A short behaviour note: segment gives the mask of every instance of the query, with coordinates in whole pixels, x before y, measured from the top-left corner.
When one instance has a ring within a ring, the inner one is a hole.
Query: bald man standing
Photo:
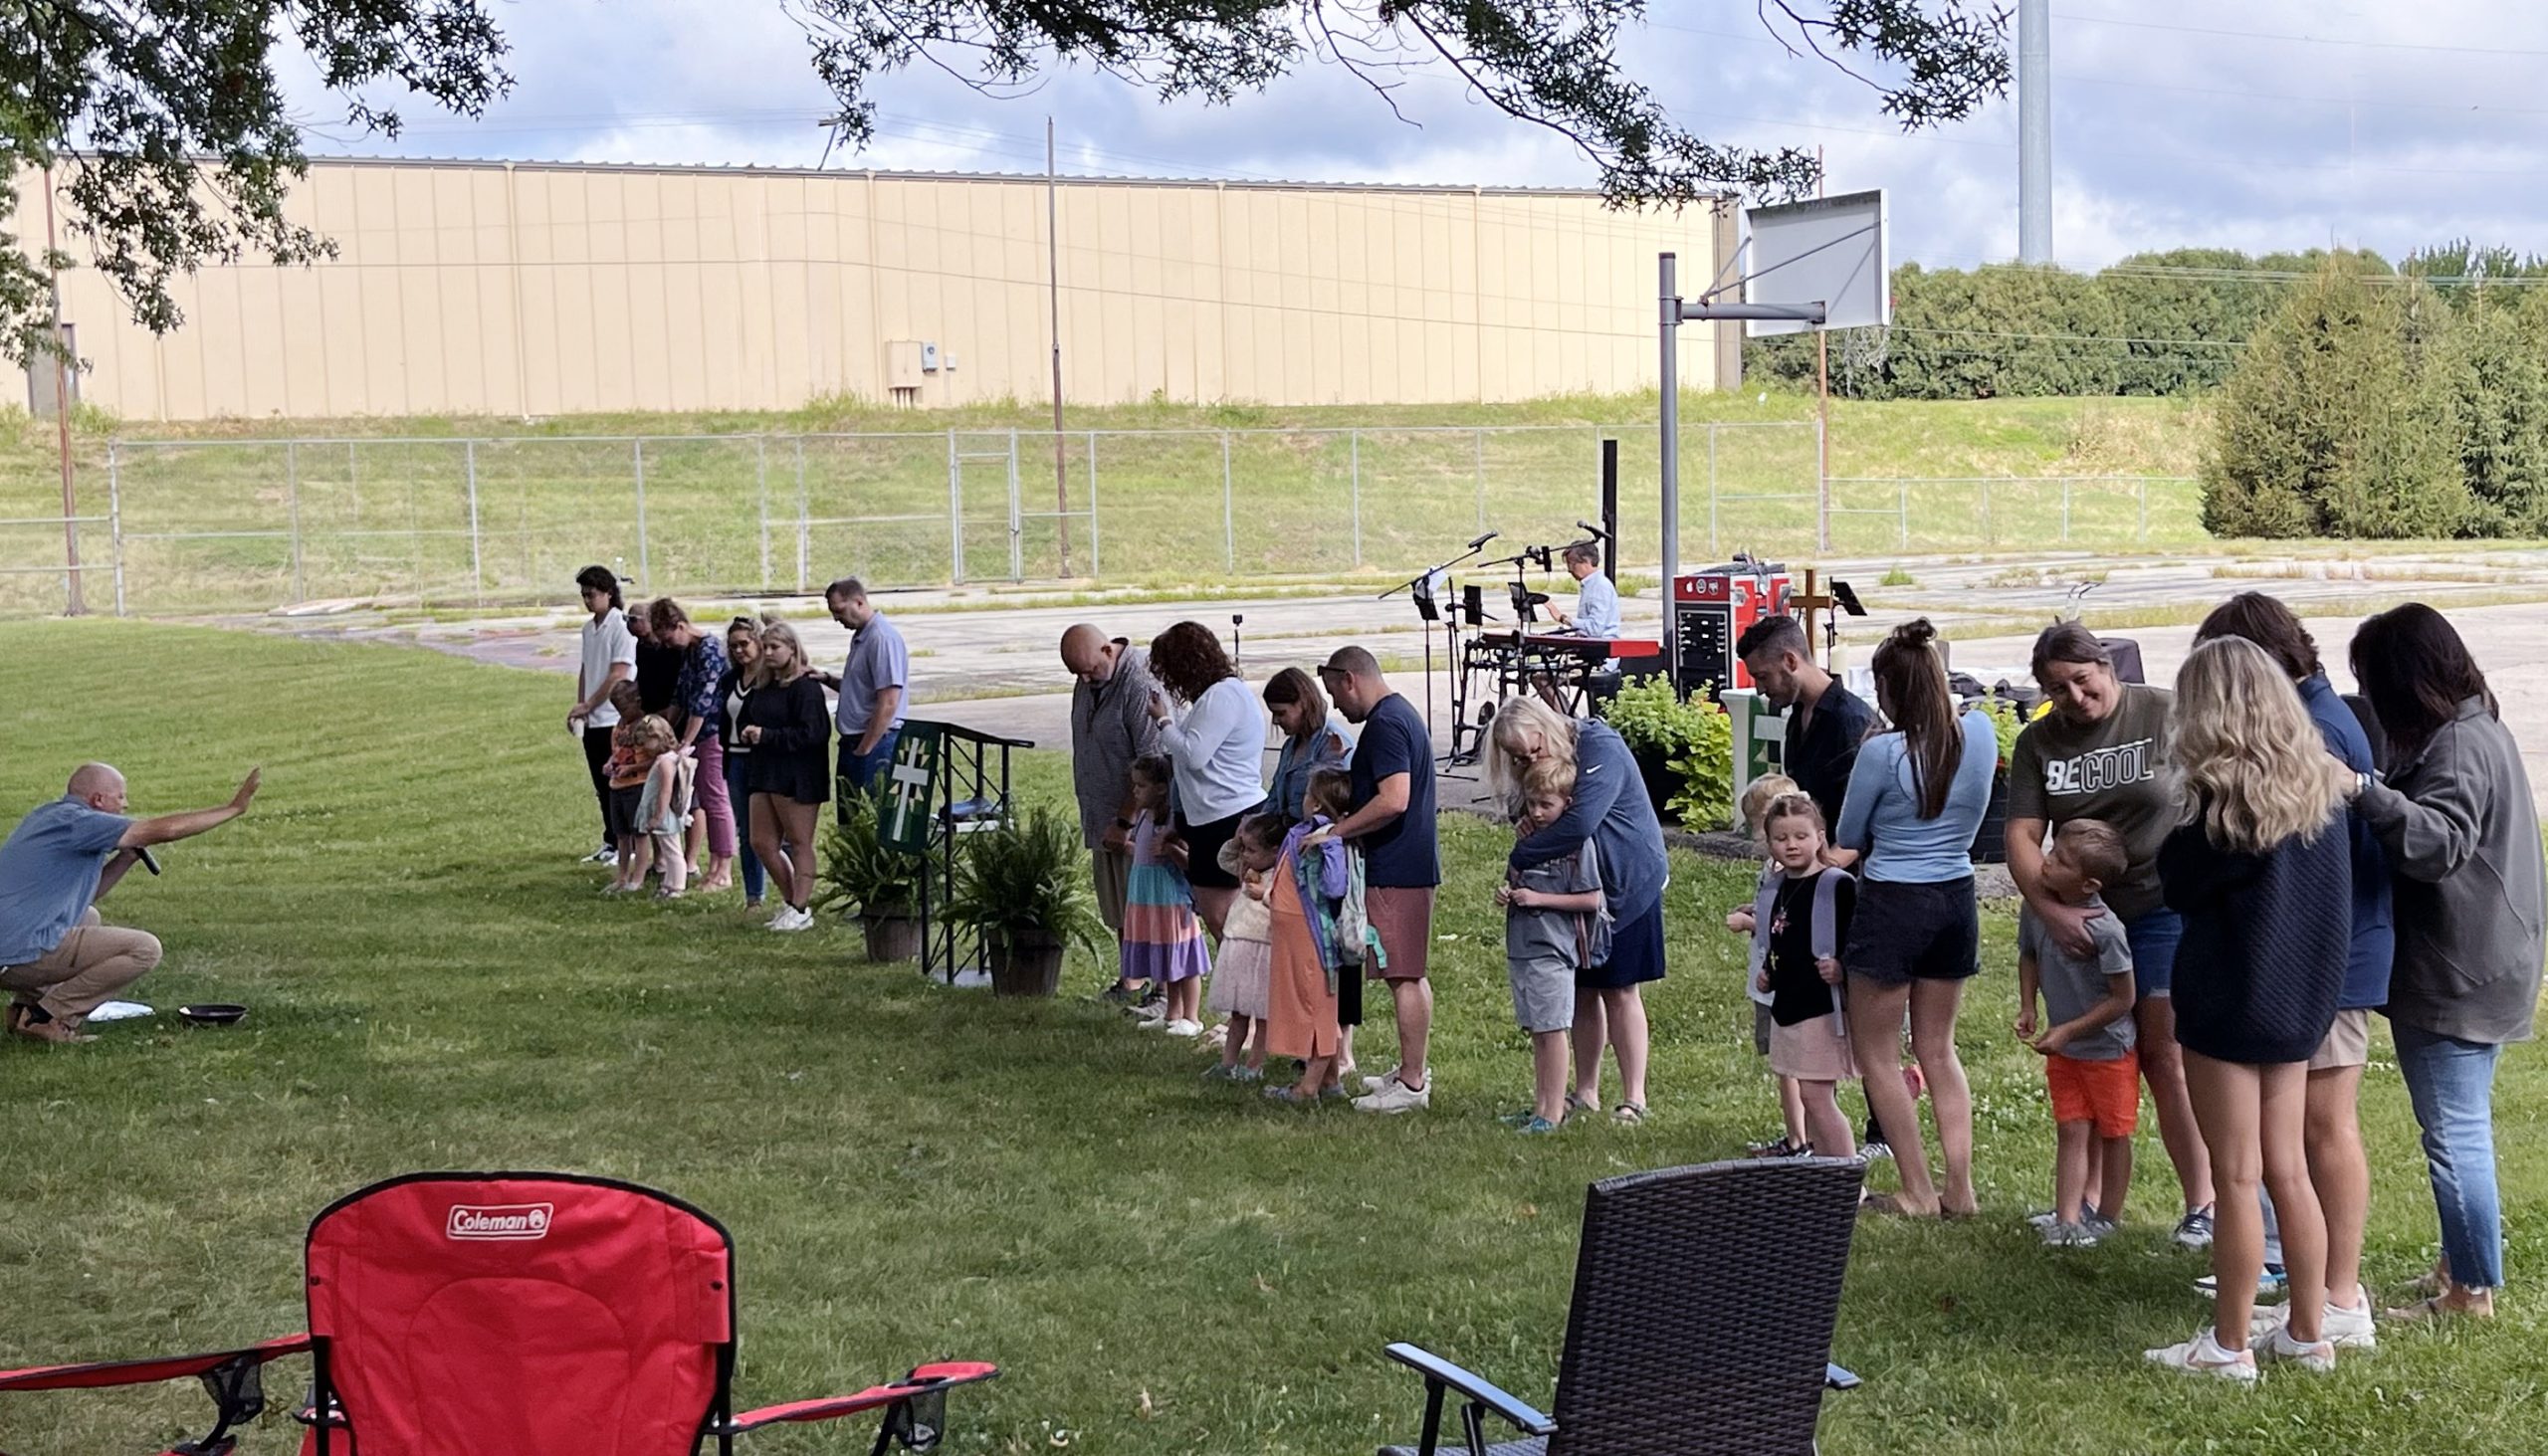
[[[154,967],[162,956],[160,941],[146,932],[104,926],[94,904],[111,891],[149,846],[196,836],[245,813],[261,785],[261,770],[252,770],[229,802],[217,807],[136,820],[127,816],[125,778],[108,764],[89,763],[74,772],[64,796],[28,812],[0,849],[0,985],[12,993],[4,1024],[9,1035],[62,1045],[95,1039],[80,1030],[89,1013]]]
[[[1157,751],[1158,726],[1148,711],[1156,686],[1145,650],[1087,623],[1070,627],[1059,642],[1063,667],[1078,680],[1072,696],[1071,736],[1073,781],[1101,913],[1110,931],[1120,933],[1130,862],[1130,765],[1137,758]],[[1110,999],[1127,999],[1138,991],[1139,984],[1120,980],[1106,993]]]

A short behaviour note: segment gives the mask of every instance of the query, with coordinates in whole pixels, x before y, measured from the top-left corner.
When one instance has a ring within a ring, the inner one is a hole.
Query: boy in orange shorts
[[[2041,1228],[2047,1246],[2090,1247],[2119,1223],[2129,1179],[2139,1105],[2132,956],[2123,926],[2111,912],[2086,921],[2095,948],[2087,958],[2070,957],[2032,913],[2023,913],[2019,929],[2020,1011],[2015,1029],[2046,1062],[2046,1076],[2057,1132],[2053,1209]],[[2042,889],[2064,904],[2101,910],[2100,887],[2127,870],[2127,851],[2114,829],[2101,822],[2076,818],[2060,826],[2042,870]],[[2049,1025],[2038,1033],[2035,1008],[2040,991]],[[2091,1179],[2097,1183],[2095,1203],[2087,1202]]]

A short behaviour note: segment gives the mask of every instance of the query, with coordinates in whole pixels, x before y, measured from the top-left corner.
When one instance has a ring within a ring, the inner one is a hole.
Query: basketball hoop
[[[1659,292],[1662,577],[1667,584],[1677,578],[1679,512],[1677,334],[1682,321],[1744,321],[1749,336],[1886,325],[1890,320],[1887,208],[1880,189],[1834,197],[1745,209],[1750,234],[1706,292],[1689,301],[1679,294],[1676,254],[1659,254]],[[1830,550],[1827,473],[1817,467],[1817,549]],[[1679,688],[1677,662],[1667,653],[1667,668]],[[1751,271],[1726,278],[1748,261]]]

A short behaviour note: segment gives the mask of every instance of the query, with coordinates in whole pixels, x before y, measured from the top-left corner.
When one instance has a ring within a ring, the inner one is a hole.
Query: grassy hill
[[[852,571],[891,584],[1073,576],[1167,587],[1237,578],[1401,575],[1485,528],[1517,541],[1562,541],[1597,510],[1597,441],[1606,431],[1620,440],[1622,532],[1631,562],[1656,558],[1654,397],[1569,397],[1516,404],[1288,409],[1152,405],[1071,411],[1065,453],[1073,520],[1057,523],[1048,412],[1029,402],[916,413],[836,400],[785,413],[576,416],[534,421],[450,418],[220,421],[168,427],[83,415],[73,442],[81,513],[107,514],[111,440],[130,597],[139,611],[205,610],[338,595],[500,601],[546,594],[584,561],[602,559],[663,589],[789,586]],[[1829,435],[1834,546],[1844,553],[1978,549],[2067,541],[2119,548],[2200,540],[2191,487],[2139,480],[2192,474],[2204,432],[2204,407],[2172,399],[1833,403]],[[1759,392],[1690,396],[1684,409],[1682,557],[1811,549],[1816,463],[1810,399]],[[20,412],[0,412],[0,519],[60,515],[54,431]],[[59,561],[59,526],[0,524],[0,566]],[[57,579],[0,577],[0,603],[59,606]],[[106,527],[84,527],[90,556],[105,552]],[[1012,519],[1008,459],[1014,450],[1019,502]],[[2123,477],[2062,486],[2043,477]]]

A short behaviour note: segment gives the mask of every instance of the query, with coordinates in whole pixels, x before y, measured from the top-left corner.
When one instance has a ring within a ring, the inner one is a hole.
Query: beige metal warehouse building
[[[65,316],[89,365],[81,396],[129,420],[781,409],[834,393],[927,406],[1050,394],[1046,179],[1016,176],[441,161],[318,160],[290,204],[295,218],[337,242],[337,260],[303,270],[243,261],[177,283],[186,325],[161,339],[134,325],[103,276],[78,268],[63,276]],[[1677,250],[1684,279],[1713,277],[1735,242],[1730,203],[1670,216],[1614,213],[1583,191],[1063,178],[1058,185],[1059,284],[1066,398],[1076,403],[1248,402],[1283,405],[1473,402],[1651,387],[1656,375],[1655,254]],[[1716,388],[1740,368],[1737,324],[1683,329],[1683,387]],[[30,177],[15,230],[40,238],[41,182]]]

